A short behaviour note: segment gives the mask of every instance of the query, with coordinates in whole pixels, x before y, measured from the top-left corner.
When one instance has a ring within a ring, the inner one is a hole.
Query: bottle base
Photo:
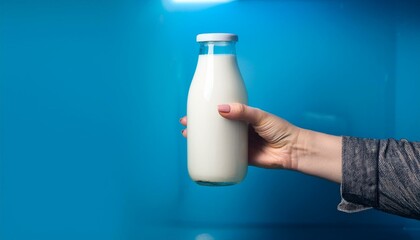
[[[228,186],[236,184],[236,182],[217,182],[201,181],[194,181],[198,184],[204,186]]]

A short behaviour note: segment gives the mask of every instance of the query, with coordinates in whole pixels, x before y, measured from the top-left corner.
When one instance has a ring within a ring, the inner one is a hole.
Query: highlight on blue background
[[[420,8],[415,1],[294,1],[244,0],[201,6],[173,1],[95,0],[52,1],[0,0],[0,239],[291,239],[311,238],[330,239],[378,238],[383,239],[415,239],[420,237],[420,224],[416,221],[372,210],[354,214],[345,214],[335,210],[340,198],[339,185],[293,172],[250,168],[246,181],[233,187],[211,188],[198,186],[189,179],[186,167],[186,141],[181,137],[178,119],[185,114],[187,93],[198,56],[198,46],[195,42],[195,34],[207,32],[232,32],[240,35],[237,46],[238,62],[248,90],[250,104],[274,113],[299,126],[333,134],[378,138],[404,138],[420,142],[420,116],[420,67]]]

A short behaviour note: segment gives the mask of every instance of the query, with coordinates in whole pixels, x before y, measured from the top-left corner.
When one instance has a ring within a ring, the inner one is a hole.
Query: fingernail
[[[180,117],[179,122],[181,122],[183,118],[181,118]]]
[[[218,111],[222,113],[229,113],[230,111],[230,105],[224,104],[220,105],[218,105]]]
[[[183,134],[185,130],[184,128],[182,131],[181,129],[181,134]]]

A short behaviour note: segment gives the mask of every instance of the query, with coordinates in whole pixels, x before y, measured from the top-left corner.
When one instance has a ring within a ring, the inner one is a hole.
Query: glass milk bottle
[[[230,185],[240,182],[246,175],[248,163],[248,128],[246,122],[228,120],[219,115],[217,105],[237,102],[247,104],[247,92],[237,64],[235,45],[238,39],[237,35],[221,33],[197,34],[197,41],[200,45],[198,61],[194,76],[189,89],[187,106],[188,136],[187,140],[188,150],[188,169],[190,177],[200,185],[219,186]]]

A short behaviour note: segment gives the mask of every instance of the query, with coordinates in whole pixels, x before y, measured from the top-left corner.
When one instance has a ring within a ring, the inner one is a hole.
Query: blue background
[[[204,32],[232,32],[240,35],[237,47],[239,65],[248,89],[250,104],[279,115],[299,126],[333,134],[380,138],[404,138],[420,142],[420,93],[420,8],[416,1],[281,1],[240,0],[232,3],[209,6],[173,3],[169,1],[112,0],[106,1],[51,1],[0,0],[0,239],[274,239],[307,238],[330,239],[378,238],[383,239],[415,239],[420,237],[420,222],[372,210],[356,214],[345,214],[335,210],[340,198],[339,185],[294,172],[251,168],[245,181],[233,187],[216,188],[200,187],[189,179],[186,168],[186,141],[181,135],[178,119],[185,114],[188,88],[195,69],[198,51],[195,35]]]

